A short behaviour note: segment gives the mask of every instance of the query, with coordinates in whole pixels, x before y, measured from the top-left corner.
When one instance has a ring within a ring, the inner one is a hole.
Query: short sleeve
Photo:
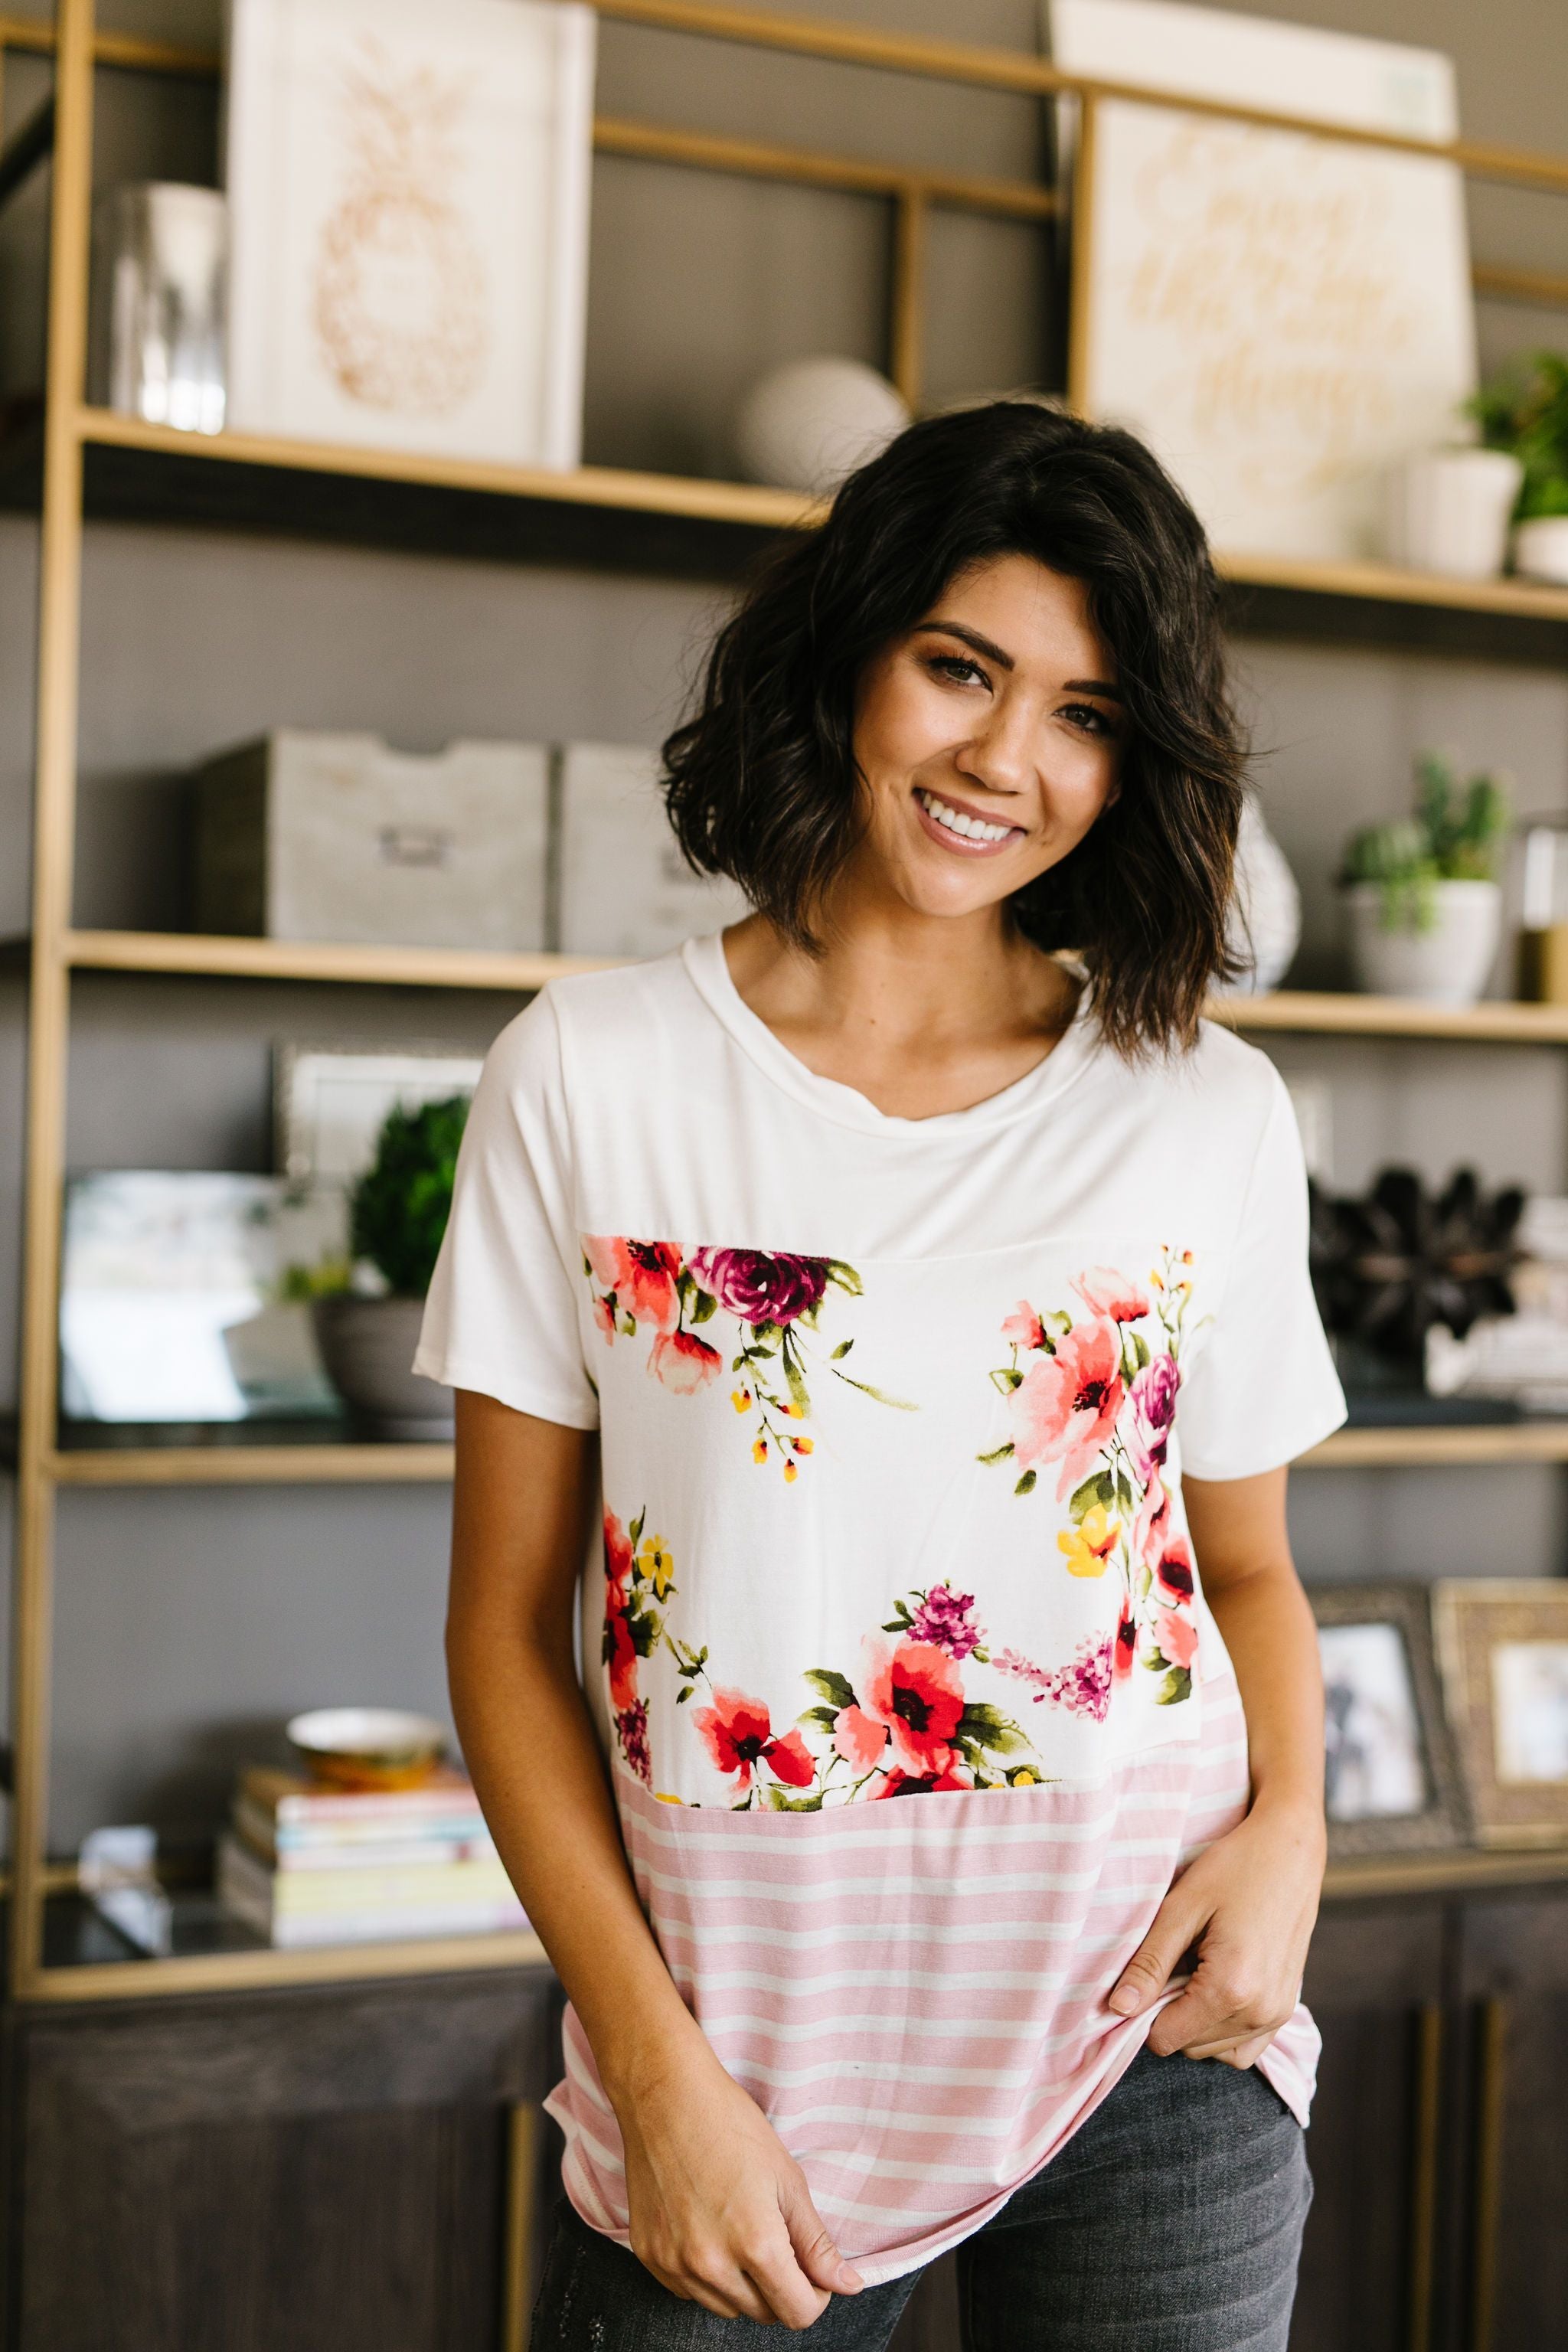
[[[1345,1401],[1321,1321],[1310,1277],[1308,1189],[1300,1134],[1289,1093],[1277,1070],[1270,1068],[1271,1101],[1242,1199],[1232,1253],[1215,1317],[1179,1392],[1176,1425],[1183,1470],[1197,1478],[1219,1480],[1249,1476],[1290,1462],[1340,1426],[1346,1418]]]
[[[485,1062],[459,1150],[452,1210],[428,1294],[414,1370],[437,1382],[486,1393],[518,1411],[584,1430],[599,1425],[598,1396],[584,1363],[576,1274],[581,1250],[573,1216],[574,1195],[559,1027],[554,1007],[544,991],[500,1035]]]

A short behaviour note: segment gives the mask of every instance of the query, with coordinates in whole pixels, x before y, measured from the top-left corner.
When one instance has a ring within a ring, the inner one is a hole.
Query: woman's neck
[[[969,1108],[1013,1085],[1048,1055],[1073,1017],[1079,986],[1061,966],[1007,927],[998,908],[968,919],[925,918],[907,908],[891,919],[870,917],[824,924],[824,952],[815,957],[787,941],[762,917],[753,915],[724,934],[727,964],[739,994],[792,1055],[818,1075],[852,1087],[889,1116],[919,1118]]]

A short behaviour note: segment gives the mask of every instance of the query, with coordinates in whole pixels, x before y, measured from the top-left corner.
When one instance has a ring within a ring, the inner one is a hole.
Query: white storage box
[[[400,754],[372,735],[279,730],[210,761],[197,774],[197,927],[209,932],[300,940],[525,950],[544,946],[549,755],[542,746],[459,740],[432,757]]]
[[[659,955],[686,940],[723,927],[749,912],[744,896],[733,883],[692,873],[675,839],[658,784],[659,756],[646,749],[583,742],[562,747],[559,945],[567,953],[643,958]]]

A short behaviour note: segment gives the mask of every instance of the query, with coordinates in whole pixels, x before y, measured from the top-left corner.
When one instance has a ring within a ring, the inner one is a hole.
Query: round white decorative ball
[[[746,479],[826,496],[854,468],[875,456],[912,420],[909,406],[890,381],[862,362],[840,357],[819,357],[787,363],[765,373],[746,393],[735,415],[733,435],[737,458]]]

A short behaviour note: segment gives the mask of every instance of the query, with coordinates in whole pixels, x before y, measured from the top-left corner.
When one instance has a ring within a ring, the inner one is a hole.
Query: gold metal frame
[[[71,974],[85,968],[521,990],[570,966],[565,959],[488,957],[73,930],[71,921],[84,454],[93,445],[497,494],[786,530],[812,520],[812,503],[781,490],[590,467],[564,476],[241,436],[188,436],[83,406],[95,68],[210,78],[217,63],[210,53],[96,28],[94,0],[58,0],[55,25],[0,16],[0,68],[7,50],[55,57],[55,104],[40,563],[32,932],[25,949],[30,983],[12,1710],[14,1757],[9,1991],[17,2000],[70,2000],[532,1963],[543,1957],[531,1936],[304,1953],[259,1952],[118,1966],[45,1969],[42,1957],[48,1771],[54,1505],[59,1485],[441,1478],[450,1474],[444,1449],[338,1447],[89,1454],[60,1452],[56,1439],[57,1314]],[[887,328],[892,373],[911,400],[920,392],[927,222],[938,205],[1037,224],[1054,213],[1054,194],[1038,184],[934,173],[604,118],[595,127],[601,152],[865,194],[894,207]],[[1076,95],[1084,110],[1079,155],[1090,155],[1098,99],[1160,104],[1157,94],[1068,74],[1028,55],[770,15],[701,0],[602,0],[600,14],[626,23],[1026,97]],[[1568,1043],[1568,1018],[1552,1008],[1489,1006],[1451,1016],[1354,1000],[1280,996],[1215,1008],[1246,1028]],[[1512,583],[1451,583],[1375,565],[1318,565],[1221,558],[1231,579],[1308,592],[1568,621],[1568,593]],[[1186,111],[1450,160],[1471,175],[1568,194],[1568,160],[1464,140],[1447,147],[1182,96]],[[1504,1430],[1342,1433],[1313,1459],[1568,1458],[1564,1431]],[[1568,299],[1568,279],[1485,267],[1476,277],[1482,292],[1531,302]],[[1507,1870],[1492,1858],[1444,1857],[1441,1884],[1467,1883],[1469,1866]],[[1439,1883],[1426,1864],[1380,1875],[1377,1885]],[[1342,1870],[1341,1893],[1376,1891],[1366,1871]]]

